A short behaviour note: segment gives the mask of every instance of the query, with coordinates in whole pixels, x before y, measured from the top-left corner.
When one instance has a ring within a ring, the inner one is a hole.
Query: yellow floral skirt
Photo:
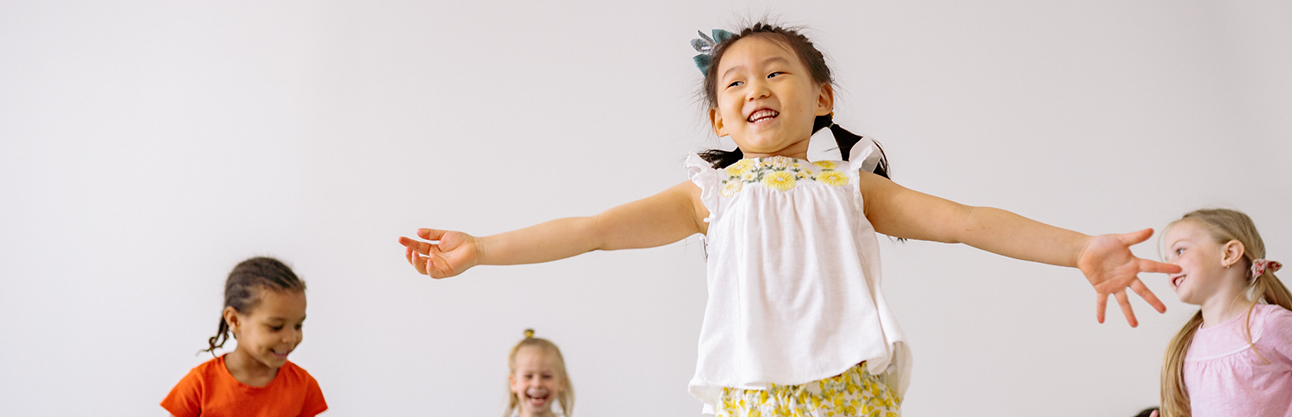
[[[724,388],[716,412],[716,417],[838,417],[853,416],[876,417],[900,417],[900,398],[881,378],[868,372],[864,362],[850,368],[840,375],[800,385],[771,385],[767,390]]]

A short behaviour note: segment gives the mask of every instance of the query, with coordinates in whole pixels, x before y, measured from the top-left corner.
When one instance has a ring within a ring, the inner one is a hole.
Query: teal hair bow
[[[713,29],[711,37],[698,30],[697,32],[701,38],[691,40],[692,48],[701,53],[693,57],[694,62],[702,73],[707,74],[708,69],[711,64],[713,51],[718,44],[733,38],[736,34],[720,29]]]

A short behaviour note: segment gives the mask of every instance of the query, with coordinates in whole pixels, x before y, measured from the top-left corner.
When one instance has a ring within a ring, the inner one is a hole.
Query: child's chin
[[[271,353],[262,357],[261,362],[265,365],[271,368],[276,369],[286,364],[287,359],[284,357],[280,357]]]

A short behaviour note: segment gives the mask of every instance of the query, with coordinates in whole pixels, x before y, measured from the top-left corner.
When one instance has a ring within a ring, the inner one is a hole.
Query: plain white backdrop
[[[697,416],[701,405],[687,394],[706,294],[702,248],[696,237],[663,248],[602,253],[531,266],[480,267],[452,280],[432,281],[406,265],[396,238],[427,226],[487,235],[565,216],[588,215],[657,192],[687,179],[681,162],[689,151],[731,144],[710,134],[695,95],[700,80],[688,42],[696,32],[769,15],[782,23],[802,25],[829,57],[838,77],[839,124],[885,144],[897,183],[968,204],[1002,207],[1035,219],[1087,233],[1126,232],[1163,225],[1192,209],[1217,206],[1241,209],[1255,218],[1274,260],[1292,261],[1292,169],[1292,5],[1285,1],[881,2],[868,1],[436,2],[397,1],[191,2],[83,2],[3,0],[0,11],[0,415],[166,415],[157,404],[188,370],[211,356],[198,353],[217,327],[224,276],[242,258],[267,254],[287,261],[309,285],[306,338],[291,358],[319,379],[333,415],[497,416],[505,399],[506,353],[528,327],[562,347],[577,392],[577,416]],[[1196,308],[1179,302],[1160,275],[1143,277],[1169,308],[1159,316],[1136,297],[1141,326],[1131,330],[1115,308],[1104,325],[1095,323],[1094,292],[1076,270],[1011,260],[963,246],[883,240],[885,289],[912,344],[916,367],[904,410],[908,416],[968,415],[1128,416],[1157,402],[1159,360],[1167,342]],[[1157,260],[1156,237],[1135,253]]]

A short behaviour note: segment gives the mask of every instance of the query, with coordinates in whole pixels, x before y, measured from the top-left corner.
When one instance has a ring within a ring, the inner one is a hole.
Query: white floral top
[[[690,392],[705,403],[709,414],[724,388],[763,389],[771,385],[801,384],[838,375],[864,360],[870,370],[885,377],[900,397],[905,395],[911,360],[904,337],[882,294],[878,243],[874,229],[865,216],[858,182],[859,170],[872,171],[880,157],[874,143],[864,141],[853,148],[849,161],[809,161],[783,157],[744,159],[723,169],[716,169],[693,153],[686,162],[693,182],[701,188],[701,199],[710,213],[707,241],[708,302],[701,332],[696,373],[690,383]]]

